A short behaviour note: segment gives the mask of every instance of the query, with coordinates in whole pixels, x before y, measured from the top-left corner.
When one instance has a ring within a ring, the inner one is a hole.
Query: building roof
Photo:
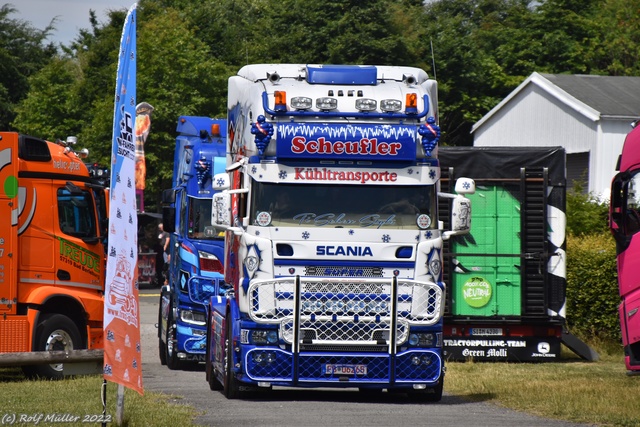
[[[640,118],[640,77],[618,76],[578,75],[556,74],[540,74],[558,87],[600,112],[601,116],[606,117]]]
[[[494,108],[473,125],[472,133],[498,111],[503,107],[529,84],[535,84],[562,102],[594,121],[604,118],[624,120],[637,120],[640,116],[640,77],[585,75],[553,74],[541,74],[534,72],[522,83]]]

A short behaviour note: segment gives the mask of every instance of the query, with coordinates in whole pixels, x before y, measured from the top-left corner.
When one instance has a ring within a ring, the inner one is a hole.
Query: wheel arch
[[[87,349],[88,341],[88,333],[87,329],[88,323],[88,314],[80,301],[68,295],[58,294],[47,297],[37,308],[37,312],[35,322],[36,329],[45,315],[58,314],[68,317],[76,326],[80,333],[83,347]],[[35,347],[36,343],[37,333],[34,333],[32,337],[32,347]]]

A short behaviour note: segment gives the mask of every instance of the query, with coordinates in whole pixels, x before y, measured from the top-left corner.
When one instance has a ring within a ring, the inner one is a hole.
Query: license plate
[[[470,331],[470,335],[500,336],[504,335],[503,334],[502,328],[471,328]]]
[[[326,364],[323,368],[323,373],[326,375],[348,375],[352,376],[357,375],[359,376],[367,374],[367,365],[359,364]]]

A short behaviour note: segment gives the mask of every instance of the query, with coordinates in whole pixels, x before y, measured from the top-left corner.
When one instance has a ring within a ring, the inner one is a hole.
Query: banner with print
[[[107,269],[106,274],[104,314],[104,378],[139,392],[143,394],[139,302],[138,304],[137,257],[137,221],[135,185],[136,140],[135,131],[136,109],[136,3],[128,11],[122,34],[116,80],[111,165],[111,175]]]

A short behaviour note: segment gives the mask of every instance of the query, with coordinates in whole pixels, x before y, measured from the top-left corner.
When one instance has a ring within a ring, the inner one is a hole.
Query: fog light
[[[266,339],[268,344],[274,344],[278,342],[278,332],[274,330],[271,330],[267,332],[267,334]]]
[[[409,339],[409,344],[413,346],[417,345],[419,342],[419,338],[417,334],[410,334]]]
[[[252,330],[250,334],[250,342],[254,344],[273,344],[277,343],[278,339],[278,332],[275,330]]]
[[[417,366],[421,364],[421,360],[419,356],[412,356],[411,361],[414,366]]]

